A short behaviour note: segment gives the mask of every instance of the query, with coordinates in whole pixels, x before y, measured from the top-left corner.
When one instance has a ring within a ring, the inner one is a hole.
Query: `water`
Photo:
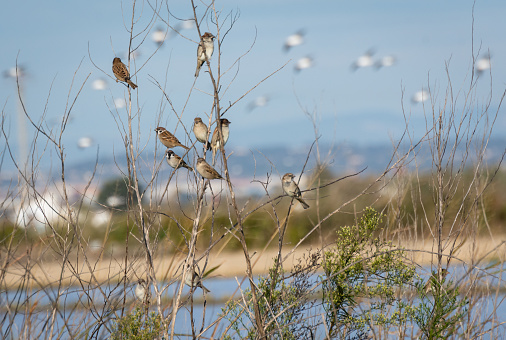
[[[111,306],[122,300],[126,291],[127,310],[134,306],[142,306],[140,302],[135,300],[134,293],[135,283],[128,286],[125,291],[122,285],[114,285],[88,288],[84,291],[77,287],[71,287],[62,290],[59,300],[59,313],[55,317],[56,329],[61,329],[75,336],[76,334],[70,331],[73,325],[76,326],[88,324],[94,324],[101,315],[111,315]],[[15,339],[21,337],[25,323],[31,322],[33,333],[43,332],[42,337],[46,338],[48,327],[46,323],[51,316],[52,310],[51,306],[56,302],[58,293],[57,288],[49,287],[42,290],[0,291],[0,315],[2,335]],[[205,311],[206,326],[216,319],[224,306],[223,302],[235,291],[238,285],[235,279],[214,278],[205,280],[204,285],[212,292],[208,294]],[[191,334],[190,310],[188,306],[184,306],[178,311],[174,332],[182,334]],[[193,310],[194,319],[199,329],[204,311],[203,303],[195,303]],[[175,292],[180,282],[176,282],[168,287],[163,296],[165,304],[169,304],[168,300]],[[203,302],[203,292],[198,287],[194,293],[195,302]],[[185,285],[180,299],[185,300],[188,296],[190,288]],[[245,289],[249,284],[245,283],[241,286]],[[214,304],[213,301],[221,301]],[[26,309],[27,303],[30,309]],[[120,311],[116,311],[119,316]]]
[[[135,305],[141,305],[134,298],[133,289],[135,285],[130,285],[124,292],[123,285],[117,286],[101,286],[102,292],[96,287],[87,288],[85,293],[78,287],[66,288],[59,300],[60,308],[55,316],[54,339],[61,331],[65,338],[88,334],[101,316],[110,314],[110,304],[103,304],[107,301],[102,294],[108,295],[110,301],[119,301],[126,292],[128,309]],[[24,336],[23,331],[25,325],[30,321],[31,337],[49,338],[49,328],[47,321],[52,317],[52,310],[51,306],[56,300],[57,292],[56,288],[47,288],[43,290],[7,291],[0,292],[0,299],[1,307],[0,312],[1,328],[4,338],[16,339]],[[237,291],[238,283],[235,278],[212,278],[204,280],[204,285],[212,292],[207,295],[205,308],[202,303],[203,299],[202,289],[197,288],[194,294],[195,303],[193,309],[193,318],[197,331],[210,325],[217,320],[226,300],[235,292],[234,298],[241,298],[241,293]],[[484,316],[495,314],[500,322],[506,321],[506,304],[502,302],[506,297],[505,291],[500,291],[496,297],[494,290],[504,277],[503,273],[497,271],[490,273],[480,281],[480,287],[492,287],[491,295],[480,300],[480,304],[473,307]],[[178,311],[175,324],[175,332],[185,339],[185,335],[191,338],[191,319],[190,308],[187,304]],[[229,322],[224,319],[203,334],[210,337],[214,331],[216,335],[222,334]],[[465,273],[466,267],[455,266],[450,269],[449,279],[458,283],[455,277],[459,277]],[[175,292],[179,283],[175,282],[164,293],[164,305],[169,304],[168,300]],[[106,337],[108,333],[107,328],[111,329],[112,323],[110,320],[102,329],[103,333],[96,337]],[[310,311],[313,315],[324,313],[320,304]],[[325,329],[321,326],[315,338],[321,338],[325,336]],[[249,288],[249,282],[245,279],[241,286],[242,291]],[[189,288],[185,286],[183,290],[182,299],[188,296]],[[30,310],[25,310],[25,301],[30,301],[29,307],[35,307]],[[429,269],[425,269],[425,280],[429,274]],[[91,325],[88,330],[82,325]],[[204,327],[202,321],[205,310]],[[80,333],[76,333],[75,329],[80,329]],[[319,277],[315,276],[315,283]],[[481,274],[480,269],[476,273]],[[93,306],[88,305],[93,302]]]

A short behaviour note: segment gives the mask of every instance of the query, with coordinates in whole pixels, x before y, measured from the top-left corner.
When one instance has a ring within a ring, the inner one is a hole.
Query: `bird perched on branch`
[[[214,129],[211,141],[211,145],[213,156],[213,164],[214,166],[216,152],[219,150],[220,146],[220,140],[218,131],[218,127],[217,125],[215,129]],[[223,140],[223,146],[226,144],[229,138],[229,124],[231,124],[231,122],[227,119],[220,119],[221,124],[221,128]]]
[[[135,295],[141,302],[145,302],[146,294],[146,282],[143,278],[139,279],[137,284],[135,288]]]
[[[449,271],[445,268],[441,268],[441,273],[437,276],[439,276],[439,280],[436,276],[436,272],[435,274],[434,272],[428,280],[423,289],[424,289],[425,293],[429,293],[434,287],[435,283],[437,285],[441,285],[446,277]]]
[[[133,83],[130,79],[130,75],[128,69],[124,63],[122,63],[120,58],[116,57],[113,60],[113,64],[112,69],[114,74],[117,79],[116,82],[120,81],[125,82],[134,89],[136,89],[137,85]]]
[[[191,171],[193,171],[193,168],[188,165],[187,164],[182,158],[169,149],[167,149],[165,154],[167,162],[170,166],[176,170],[182,167],[186,168]]]
[[[162,127],[157,127],[154,131],[156,132],[161,143],[168,148],[171,148],[179,146],[189,150],[189,148],[179,142],[179,140],[172,134],[164,128]]]
[[[197,54],[197,66],[195,74],[195,77],[198,77],[200,69],[206,60],[206,55],[208,60],[210,60],[214,50],[214,42],[215,36],[207,31],[201,38],[201,41],[199,42]],[[205,54],[203,53],[205,48]]]
[[[223,179],[223,177],[212,167],[202,158],[198,158],[196,168],[199,173],[203,178],[208,179]]]
[[[295,176],[291,173],[286,173],[282,178],[282,186],[285,193],[289,196],[294,198],[300,202],[304,209],[306,209],[310,207],[301,197],[301,192],[299,188],[295,182],[293,180]]]
[[[211,146],[207,139],[208,137],[208,128],[206,124],[204,123],[200,117],[196,117],[194,120],[193,132],[198,141],[204,144],[206,151],[211,150]]]
[[[194,270],[193,271],[193,275],[191,274],[191,270],[188,270],[187,274],[186,272],[185,283],[186,285],[192,288],[198,287],[202,289],[204,293],[208,293],[211,291],[205,287],[202,283],[202,279],[198,272]],[[197,265],[197,268],[200,272],[200,270]]]

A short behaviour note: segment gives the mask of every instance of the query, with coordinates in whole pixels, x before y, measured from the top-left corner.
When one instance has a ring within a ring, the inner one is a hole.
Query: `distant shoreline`
[[[75,276],[66,268],[65,272],[61,273],[61,264],[55,261],[41,260],[37,263],[31,264],[30,279],[23,283],[23,277],[26,281],[26,264],[19,262],[11,264],[7,267],[3,288],[14,289],[22,285],[27,288],[35,289],[48,286],[57,286],[62,276],[62,286],[67,287],[80,285]],[[493,260],[504,260],[506,253],[506,243],[502,244],[506,239],[506,235],[498,237],[481,237],[475,242],[467,242],[454,254],[450,265],[462,265],[462,262],[470,263],[474,256],[475,261],[482,260],[478,265],[487,263]],[[95,279],[94,280],[82,258],[78,261],[73,260],[73,268],[78,268],[82,280],[92,285],[118,282],[124,274],[124,255],[115,257],[105,257],[101,260],[90,258],[90,265],[92,266]],[[246,275],[245,268],[246,268],[244,256],[242,251],[229,252],[225,251],[218,254],[211,253],[206,269],[207,271],[214,267],[219,266],[210,276],[215,277],[236,277],[240,280]],[[418,265],[428,266],[436,262],[436,255],[430,254],[437,251],[437,245],[430,240],[425,239],[411,244],[402,244],[406,250],[406,259]],[[264,252],[260,250],[252,250],[250,254],[254,275],[265,275],[273,264],[273,260],[277,255],[277,249],[269,249]],[[162,257],[158,255],[154,258],[157,280],[164,281],[171,278],[174,274],[176,267],[185,259],[180,255],[176,260],[172,257]],[[129,262],[128,276],[131,282],[137,281],[138,277],[145,277],[145,263],[143,255],[139,255]],[[287,259],[283,265],[285,272],[290,271],[297,262],[301,258],[310,250],[313,254],[319,246],[314,246],[302,246],[295,250]],[[289,253],[290,248],[285,248],[282,254],[284,256]],[[443,254],[449,255],[449,245]],[[205,257],[198,263],[202,268]],[[446,267],[447,255],[443,261]]]

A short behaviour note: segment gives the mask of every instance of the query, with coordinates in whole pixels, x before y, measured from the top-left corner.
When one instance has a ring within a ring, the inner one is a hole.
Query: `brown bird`
[[[440,274],[436,276],[434,272],[428,280],[423,289],[424,289],[425,293],[430,293],[434,287],[435,289],[434,284],[439,285],[443,284],[443,280],[447,277],[448,271],[446,268],[442,268]],[[439,279],[436,277],[439,276]]]
[[[310,207],[301,197],[301,192],[299,188],[293,179],[295,176],[291,173],[286,173],[282,178],[282,186],[285,193],[290,196],[294,198],[300,202],[304,209],[306,209]]]
[[[185,148],[185,149],[189,150],[189,148],[180,143],[178,139],[172,134],[164,128],[162,127],[157,127],[154,131],[156,132],[161,143],[168,148],[172,148],[178,146]]]
[[[205,287],[202,283],[202,279],[198,272],[197,271],[193,271],[193,275],[191,274],[191,270],[189,269],[186,275],[185,280],[185,284],[190,287],[193,288],[199,287],[203,290],[204,294],[210,292],[210,290]],[[197,268],[200,273],[200,268],[196,265]]]
[[[136,89],[138,86],[131,81],[129,72],[125,64],[122,63],[120,58],[116,57],[113,60],[113,64],[112,68],[113,72],[117,79],[116,82],[120,81],[125,82],[130,85],[132,89]]]
[[[198,141],[204,144],[206,151],[211,150],[211,146],[207,139],[208,137],[208,128],[206,124],[204,123],[200,117],[196,117],[194,120],[193,132]]]
[[[210,179],[223,179],[223,177],[212,167],[202,158],[198,158],[196,168],[199,173],[203,178]]]
[[[197,66],[195,74],[195,77],[198,77],[200,70],[200,69],[206,60],[206,56],[207,56],[207,60],[210,60],[214,50],[214,41],[215,37],[212,33],[207,32],[202,36],[202,40],[199,42],[197,54]],[[203,45],[205,48],[205,53],[204,55]]]
[[[187,163],[179,156],[169,149],[167,149],[165,154],[166,156],[167,163],[173,168],[177,170],[178,169],[182,167],[186,168],[191,171],[193,171],[193,168],[187,165]]]
[[[220,140],[218,131],[218,127],[217,125],[215,129],[214,129],[211,141],[211,146],[213,154],[213,163],[214,165],[216,152],[220,149]],[[229,138],[229,124],[231,124],[231,122],[227,119],[220,119],[221,123],[221,128],[224,145],[226,144]]]

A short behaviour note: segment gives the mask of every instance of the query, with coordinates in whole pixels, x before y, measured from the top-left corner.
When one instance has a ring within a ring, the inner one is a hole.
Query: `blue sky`
[[[449,61],[453,89],[467,88],[472,70],[472,1],[321,1],[317,3],[306,1],[216,1],[216,8],[240,16],[222,44],[221,68],[226,70],[254,44],[250,53],[241,58],[239,71],[235,65],[223,79],[223,92],[235,75],[234,80],[224,95],[222,105],[232,102],[272,72],[288,62],[287,66],[250,93],[246,98],[227,113],[231,126],[230,148],[259,148],[277,145],[295,147],[307,145],[314,139],[313,127],[301,108],[317,113],[321,142],[370,144],[385,143],[400,136],[404,124],[401,101],[403,91],[405,112],[412,116],[412,131],[420,134],[425,126],[422,105],[409,102],[412,95],[430,82],[439,92],[440,103],[446,87],[445,61]],[[131,16],[131,1],[8,1],[2,5],[0,66],[2,72],[15,65],[17,55],[29,74],[25,82],[25,104],[35,121],[39,119],[47,103],[47,118],[54,120],[63,114],[74,74],[77,70],[72,99],[86,77],[91,74],[76,103],[64,140],[69,163],[93,158],[99,145],[101,158],[111,156],[113,151],[122,156],[122,140],[115,122],[106,105],[125,95],[125,87],[115,82],[93,66],[88,55],[88,45],[94,63],[112,77],[111,65],[115,53],[123,58],[128,49],[129,36],[123,25]],[[196,61],[196,43],[198,39],[196,30],[185,30],[186,39],[178,37],[170,38],[137,74],[134,107],[140,109],[140,140],[149,151],[155,148],[154,130],[161,116],[161,125],[173,130],[178,121],[152,79],[164,85],[178,113],[183,112],[183,122],[190,131],[194,116],[204,116],[210,112],[212,101],[206,93],[212,90],[208,75],[201,72],[190,97]],[[506,46],[504,37],[506,2],[498,1],[476,1],[474,17],[474,53],[490,51],[492,56],[492,107],[496,107],[506,83]],[[375,70],[370,67],[351,72],[349,64],[372,47],[376,51],[374,58],[393,54],[399,62],[392,67]],[[0,81],[2,102],[12,136],[16,134],[16,97],[14,81],[4,78]],[[285,37],[301,29],[306,30],[305,43],[285,53],[281,50]],[[135,63],[138,68],[152,55],[156,48],[148,33]],[[193,16],[188,1],[170,1],[170,11],[181,19]],[[147,2],[138,1],[138,13],[143,12],[135,29],[138,34],[151,19],[152,11]],[[483,103],[489,94],[491,78],[484,73],[475,94],[478,103]],[[315,66],[297,73],[292,70],[297,59],[311,55]],[[269,104],[249,112],[247,107],[257,96],[270,96]],[[94,140],[93,146],[84,150],[77,148],[77,139],[86,136]],[[99,78],[107,79],[108,89],[101,91],[94,90],[91,83]],[[501,114],[496,127],[497,136],[506,128],[506,119]],[[209,21],[205,21],[203,30],[216,34],[216,30]],[[183,131],[179,127],[175,135],[181,140],[186,140]],[[215,53],[211,62],[214,72],[219,57]],[[126,118],[126,110],[119,109],[119,115]],[[168,16],[164,4],[161,16]],[[164,26],[160,21],[154,27]],[[202,5],[196,11],[201,13]]]

